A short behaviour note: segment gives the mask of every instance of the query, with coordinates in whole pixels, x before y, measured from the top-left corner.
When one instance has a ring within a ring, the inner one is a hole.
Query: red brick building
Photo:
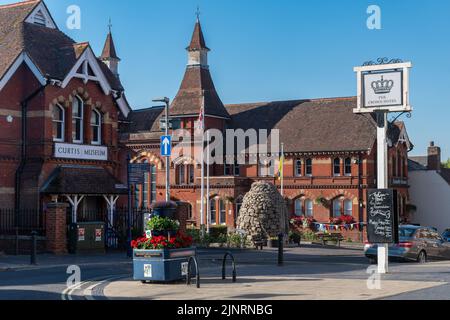
[[[130,111],[118,73],[119,58],[116,53],[111,33],[108,34],[102,56],[97,57],[88,42],[77,43],[59,30],[44,2],[35,0],[0,6],[0,204],[0,208],[44,208],[51,199],[71,203],[74,220],[85,211],[108,207],[107,202],[113,203],[117,196],[124,193],[121,178],[121,168],[124,162],[120,154],[118,128],[119,118],[127,117]]]
[[[309,215],[321,223],[329,222],[331,218],[343,215],[352,215],[358,223],[366,221],[366,189],[376,187],[376,123],[371,116],[354,114],[353,110],[356,106],[356,97],[270,102],[224,105],[215,88],[209,69],[207,59],[209,50],[205,42],[200,23],[198,20],[188,50],[188,63],[180,89],[170,108],[170,114],[174,126],[193,132],[203,105],[205,110],[205,129],[217,129],[223,132],[228,129],[280,130],[280,142],[284,143],[286,155],[284,166],[284,195],[288,198],[289,208],[293,216]],[[160,137],[162,133],[160,122],[165,111],[160,108],[131,111],[128,120],[128,124],[122,128],[121,141],[134,151],[134,162],[149,162],[153,170],[147,175],[145,184],[134,189],[134,203],[136,207],[148,207],[152,202],[164,199],[165,191],[164,161],[160,156]],[[210,165],[210,175],[209,212],[211,224],[234,227],[242,200],[254,181],[265,180],[281,185],[277,177],[278,159],[267,165],[252,164],[238,165]],[[171,198],[191,203],[191,221],[196,227],[200,225],[201,183],[201,165],[194,156],[188,157],[182,155],[171,162]],[[398,205],[401,218],[407,221],[408,186],[407,153],[412,147],[403,123],[398,122],[389,125],[389,184],[398,191]],[[199,149],[193,148],[195,155]]]

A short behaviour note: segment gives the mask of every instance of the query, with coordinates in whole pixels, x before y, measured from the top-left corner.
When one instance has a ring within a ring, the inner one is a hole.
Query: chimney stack
[[[428,170],[432,170],[439,171],[441,170],[441,148],[435,145],[434,141],[433,141],[429,143],[431,144],[428,148],[428,162],[427,160],[428,166]]]

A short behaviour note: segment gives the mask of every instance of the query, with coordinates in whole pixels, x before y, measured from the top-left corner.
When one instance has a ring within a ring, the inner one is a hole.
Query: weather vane
[[[197,19],[198,21],[201,13],[198,4],[197,6],[197,10],[196,13]]]
[[[108,25],[109,31],[111,34],[112,25],[112,21],[110,17],[109,19],[109,24]]]

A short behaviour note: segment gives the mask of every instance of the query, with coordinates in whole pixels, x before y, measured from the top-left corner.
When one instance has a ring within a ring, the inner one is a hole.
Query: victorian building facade
[[[172,129],[184,129],[194,134],[203,107],[205,129],[216,129],[224,133],[230,129],[246,131],[250,129],[271,131],[279,129],[280,143],[284,143],[285,159],[283,164],[284,178],[283,190],[292,216],[306,216],[327,224],[331,219],[345,215],[353,216],[356,222],[366,222],[366,197],[367,189],[376,187],[376,122],[371,116],[354,114],[353,110],[356,106],[356,97],[331,98],[224,105],[216,90],[210,72],[207,58],[210,50],[206,45],[200,22],[197,20],[191,42],[187,49],[188,55],[188,64],[178,93],[170,107]],[[278,156],[265,164],[231,164],[210,164],[210,189],[203,202],[208,208],[201,219],[201,164],[198,156],[188,156],[181,154],[171,161],[170,180],[171,196],[173,200],[188,202],[191,208],[190,224],[199,227],[202,220],[214,226],[225,225],[234,229],[243,198],[255,181],[265,180],[274,183],[281,189],[280,181],[277,177],[279,165]],[[134,152],[133,162],[151,163],[151,169],[144,184],[133,189],[135,207],[149,207],[152,202],[163,200],[165,193],[165,175],[164,160],[160,155],[160,138],[162,134],[162,119],[165,111],[161,108],[151,108],[129,112],[126,125],[121,128],[121,142]],[[390,186],[397,190],[398,208],[402,220],[407,220],[406,204],[409,200],[407,154],[412,147],[404,123],[397,122],[389,124],[389,176]],[[198,154],[199,149],[193,148],[192,154]],[[237,161],[237,153],[232,158]],[[358,237],[356,232],[351,236]]]
[[[0,208],[32,209],[37,208],[44,212],[48,201],[68,202],[72,209],[72,221],[76,221],[84,210],[95,210],[112,205],[117,201],[117,196],[127,192],[126,186],[122,186],[122,166],[125,162],[120,153],[118,127],[119,118],[127,117],[130,111],[118,73],[119,60],[110,31],[102,55],[97,58],[88,42],[77,43],[62,32],[57,26],[44,2],[35,0],[0,6]]]

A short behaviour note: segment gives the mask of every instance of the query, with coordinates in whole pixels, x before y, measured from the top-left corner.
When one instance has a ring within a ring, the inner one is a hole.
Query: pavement
[[[333,246],[324,247],[312,244],[303,244],[300,248],[296,247],[286,248],[284,266],[277,266],[277,250],[267,248],[263,251],[247,250],[231,250],[237,261],[237,282],[233,283],[229,277],[224,282],[221,278],[221,268],[222,258],[227,249],[215,248],[199,250],[199,258],[201,281],[201,288],[197,289],[193,279],[193,285],[188,288],[185,283],[165,285],[147,284],[132,280],[132,261],[126,258],[125,253],[115,253],[104,255],[61,256],[39,255],[37,266],[29,266],[29,257],[0,256],[0,294],[0,300],[129,300],[152,300],[165,299],[169,300],[192,299],[196,300],[209,299],[224,300],[231,299],[244,300],[248,299],[275,300],[327,300],[331,299],[348,300],[386,299],[391,300],[405,299],[412,300],[441,299],[450,299],[450,261],[428,263],[423,265],[414,263],[390,263],[390,274],[380,276],[380,289],[371,289],[367,286],[369,275],[366,271],[370,266],[360,246],[338,248]],[[80,282],[75,286],[68,285],[71,275],[68,267],[75,265],[80,267]],[[227,273],[231,276],[231,270],[227,268]]]

